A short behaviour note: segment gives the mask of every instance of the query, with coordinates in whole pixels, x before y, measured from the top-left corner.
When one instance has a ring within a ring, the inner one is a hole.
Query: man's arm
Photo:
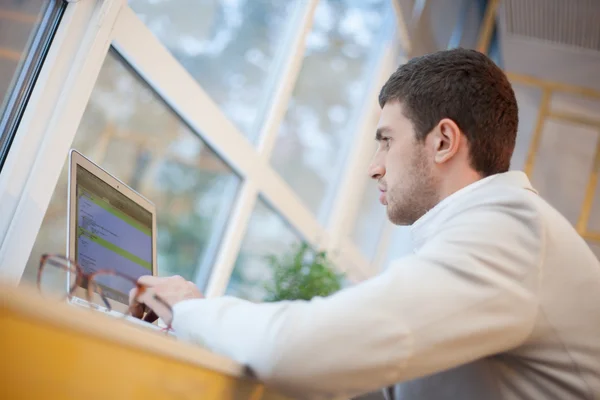
[[[327,396],[343,394],[349,396],[440,371],[518,346],[531,332],[537,312],[537,286],[542,249],[542,230],[535,211],[524,202],[479,206],[453,218],[416,254],[393,263],[382,275],[323,299],[265,304],[256,304],[228,297],[205,300],[188,300],[176,305],[174,311],[174,327],[178,335],[186,339],[203,343],[209,347],[251,367],[261,380],[292,393],[311,393]]]

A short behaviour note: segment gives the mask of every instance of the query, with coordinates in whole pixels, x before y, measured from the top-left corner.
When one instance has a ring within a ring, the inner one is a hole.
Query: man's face
[[[433,155],[428,149],[429,140],[419,141],[416,137],[411,121],[403,115],[401,103],[394,101],[386,103],[381,112],[376,139],[380,143],[369,170],[370,176],[379,182],[379,188],[381,192],[380,200],[387,208],[388,217],[392,223],[399,225],[411,225],[437,203],[437,188],[434,170]]]

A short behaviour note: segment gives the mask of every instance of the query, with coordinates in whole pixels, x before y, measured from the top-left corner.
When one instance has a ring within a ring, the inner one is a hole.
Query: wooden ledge
[[[98,398],[156,399],[173,398],[197,399],[283,399],[280,395],[270,392],[259,382],[245,376],[243,365],[201,347],[182,342],[161,332],[97,312],[42,298],[35,289],[28,287],[14,287],[0,284],[0,351],[2,358],[0,365],[0,398],[55,398],[65,399]]]
[[[131,322],[106,315],[96,311],[46,299],[40,296],[36,289],[28,287],[22,287],[18,288],[0,285],[0,310],[12,312],[34,321],[82,333],[125,346],[168,357],[236,377],[244,377],[244,367],[233,361],[203,348],[182,342],[161,332],[148,329]]]

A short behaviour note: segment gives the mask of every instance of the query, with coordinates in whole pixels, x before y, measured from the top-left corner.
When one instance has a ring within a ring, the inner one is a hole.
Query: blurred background
[[[72,145],[154,202],[158,210],[158,262],[160,275],[180,274],[214,295],[229,294],[261,302],[265,297],[264,284],[273,277],[264,256],[285,254],[295,244],[305,241],[315,250],[326,249],[335,268],[345,273],[344,286],[372,276],[412,247],[406,231],[388,223],[375,186],[365,172],[376,146],[373,137],[379,111],[376,98],[381,85],[397,67],[412,57],[454,47],[476,48],[486,53],[509,74],[519,102],[520,126],[512,168],[526,170],[539,192],[563,213],[600,256],[600,196],[596,194],[600,153],[600,2],[591,0],[129,0],[123,11],[133,22],[126,32],[117,34],[104,60]],[[66,2],[49,0],[0,0],[0,43],[1,155],[4,162],[45,54],[64,15]],[[67,169],[63,168],[33,247],[21,282],[33,282],[41,253],[65,251]],[[236,155],[241,147],[252,160],[260,160],[260,173],[253,170]],[[197,97],[162,93],[184,82]],[[225,131],[234,133],[231,148],[215,146],[215,139]],[[135,47],[127,44],[126,34],[138,40]]]
[[[542,195],[563,213],[600,257],[600,197],[597,186],[600,154],[600,2],[591,0],[129,0],[119,12],[120,25],[111,28],[113,38],[97,76],[90,77],[94,87],[71,145],[157,204],[158,216],[158,266],[160,276],[178,274],[194,282],[209,296],[232,295],[259,302],[286,295],[266,290],[275,279],[274,269],[294,268],[293,257],[299,243],[306,243],[310,252],[324,251],[327,264],[343,277],[333,290],[365,280],[381,271],[390,261],[412,250],[407,229],[390,225],[378,200],[378,190],[365,173],[376,145],[373,138],[379,112],[377,93],[390,74],[408,59],[434,51],[459,47],[473,48],[488,54],[509,75],[518,99],[520,126],[511,168],[525,171]],[[16,135],[28,135],[19,130],[19,122],[42,72],[56,33],[66,24],[75,5],[61,0],[0,0],[0,169],[4,164]],[[65,253],[67,185],[66,153],[56,155],[56,162],[64,165],[42,220],[30,220],[36,236],[32,249],[25,247],[27,263],[20,283],[34,283],[41,253]]]

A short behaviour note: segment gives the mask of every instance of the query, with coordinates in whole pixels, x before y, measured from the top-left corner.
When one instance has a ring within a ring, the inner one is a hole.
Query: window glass
[[[293,246],[301,241],[299,235],[269,206],[263,200],[259,198],[251,217],[246,234],[241,246],[227,290],[226,294],[258,302],[263,301],[266,295],[264,288],[265,283],[272,279],[272,273],[267,260],[267,256],[272,255],[279,256],[291,250]]]
[[[512,83],[513,89],[517,100],[519,121],[518,130],[515,147],[511,161],[511,170],[523,170],[527,161],[527,157],[533,136],[538,115],[542,94],[539,88]]]
[[[465,0],[462,5],[458,22],[459,24],[457,28],[460,30],[460,41],[459,46],[461,47],[473,49],[477,48],[477,46],[480,35],[481,26],[485,11],[485,7],[484,3],[477,0]]]
[[[353,239],[365,257],[369,260],[373,260],[376,254],[382,231],[387,218],[386,211],[386,207],[381,204],[379,200],[379,194],[378,183],[370,178],[365,187],[355,225],[352,234]]]
[[[111,51],[105,60],[72,146],[155,203],[157,210],[158,275],[178,274],[203,286],[208,275],[223,230],[227,222],[240,182],[239,177],[147,86],[128,67],[115,51]],[[64,254],[66,243],[67,183],[67,164],[65,163],[26,269],[25,280],[34,280],[39,256],[47,251]]]
[[[545,199],[567,218],[574,226],[578,221],[585,196],[589,175],[592,170],[598,137],[597,129],[587,126],[564,121],[549,119],[545,121],[531,179],[533,185]],[[565,134],[569,136],[565,141]]]
[[[353,241],[357,245],[364,256],[370,261],[375,261],[381,238],[387,219],[386,207],[381,204],[379,200],[379,195],[378,182],[372,179],[368,174],[369,163],[365,169],[364,174],[356,179],[366,179],[367,182],[363,189],[361,200],[357,215],[351,235]],[[394,47],[396,54],[393,55],[395,61],[392,67],[393,72],[407,61],[406,57],[399,42]],[[377,110],[373,116],[373,120],[372,127],[368,131],[374,139],[378,120],[380,115],[380,110],[377,105]],[[377,142],[373,139],[369,144],[371,148],[370,152],[373,156],[377,149]]]
[[[323,220],[340,179],[340,173],[349,147],[353,141],[353,130],[365,104],[366,91],[375,79],[374,67],[380,56],[382,47],[392,35],[391,23],[393,12],[389,0],[354,1],[350,0],[321,0],[317,8],[312,28],[307,40],[305,57],[285,116],[276,141],[271,160],[272,165],[294,189],[307,206]]]
[[[248,136],[255,137],[260,128],[271,93],[270,87],[277,77],[277,58],[280,52],[285,51],[286,32],[292,25],[294,12],[300,0],[220,0],[130,0],[129,4],[146,25],[221,108],[226,115]]]
[[[597,181],[596,184],[592,199],[584,199],[584,203],[587,207],[587,202],[591,200],[591,207],[589,211],[590,212],[586,223],[586,233],[593,235],[587,238],[588,243],[598,258],[600,258],[600,186]],[[595,179],[598,180],[598,168],[600,168],[600,154],[595,154],[596,158],[592,167],[596,172]],[[600,137],[597,137],[596,146],[596,153],[600,150],[598,141]],[[588,179],[592,176],[588,175]],[[591,174],[592,170],[588,173]]]
[[[381,269],[388,268],[391,263],[413,253],[413,244],[410,232],[410,227],[406,226],[395,226],[393,230],[388,246],[387,255]]]
[[[65,2],[58,0],[14,0],[0,2],[0,169],[3,164],[25,106],[31,92],[41,66],[65,7]]]
[[[365,170],[357,179],[365,179],[366,183],[363,188],[361,195],[361,200],[351,234],[351,238],[366,258],[371,261],[375,258],[384,225],[387,218],[386,209],[379,201],[379,184],[368,175],[368,166]],[[373,140],[368,143],[371,148],[371,154],[374,154],[377,149],[377,142]],[[374,140],[377,127],[375,118],[371,132]],[[377,118],[379,117],[379,113],[377,113]]]
[[[564,113],[594,121],[600,121],[600,102],[599,100],[575,94],[559,92],[556,92],[552,94],[550,105],[550,109],[554,112]]]
[[[435,50],[443,50],[453,46],[457,47],[461,37],[464,23],[465,4],[471,0],[459,1],[449,2],[427,1],[420,16],[419,24],[421,28],[420,37],[429,37]]]

